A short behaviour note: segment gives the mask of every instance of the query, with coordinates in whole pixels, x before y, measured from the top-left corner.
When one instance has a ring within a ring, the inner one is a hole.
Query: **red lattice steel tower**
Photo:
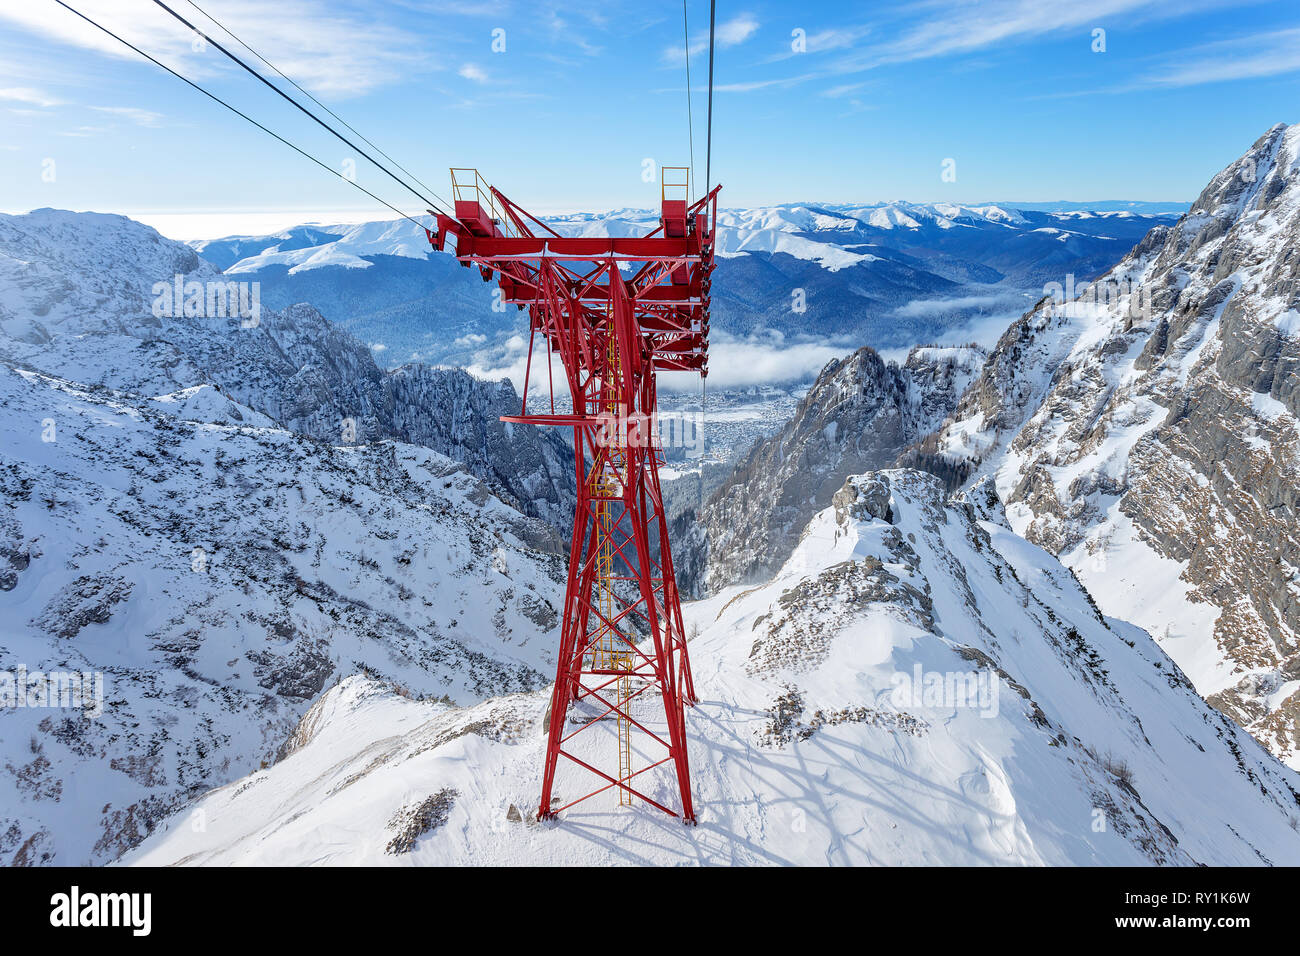
[[[564,237],[507,199],[472,170],[452,169],[454,217],[440,214],[429,241],[441,251],[453,237],[457,259],[498,283],[504,301],[529,310],[530,336],[522,412],[503,421],[573,427],[577,501],[555,685],[548,715],[548,737],[539,814],[544,819],[600,793],[615,789],[622,804],[637,798],[674,816],[670,797],[648,795],[646,782],[674,774],[682,819],[694,822],[685,728],[685,706],[696,701],[658,473],[662,459],[656,389],[658,370],[693,370],[707,376],[710,291],[718,188],[691,204],[686,169],[667,167],[661,171],[661,224],[643,237]],[[530,413],[528,395],[534,355],[541,356],[540,336],[545,345],[550,407],[546,414]],[[569,411],[556,412],[552,356],[559,357],[569,395]],[[573,768],[563,776],[565,788],[578,781],[577,790],[557,797],[556,773],[562,759]],[[604,745],[617,729],[617,761]]]

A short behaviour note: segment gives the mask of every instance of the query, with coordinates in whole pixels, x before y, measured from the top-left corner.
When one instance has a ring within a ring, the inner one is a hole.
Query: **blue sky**
[[[1287,2],[926,0],[911,4],[720,2],[712,163],[727,206],[802,201],[1187,200],[1273,123],[1300,121],[1300,4]],[[667,166],[688,163],[684,38],[680,3],[617,0],[550,2],[401,0],[197,0],[206,9],[443,195],[449,165],[477,166],[513,199],[540,212],[650,205],[659,191],[641,178],[646,158]],[[389,218],[391,213],[79,21],[51,0],[25,0],[0,6],[0,209],[13,212],[47,205],[171,219],[168,234],[209,235],[309,219]],[[149,0],[68,0],[337,168],[355,155],[210,49],[196,51],[189,33]],[[697,178],[703,181],[707,3],[690,0]],[[419,203],[360,160],[357,179],[405,211],[420,212]],[[169,0],[179,13],[205,23],[186,0]],[[494,30],[504,30],[505,52],[493,52]]]

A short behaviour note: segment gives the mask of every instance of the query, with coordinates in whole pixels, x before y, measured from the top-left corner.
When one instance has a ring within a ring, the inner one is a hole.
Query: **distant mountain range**
[[[1061,201],[1044,202],[996,202],[988,204],[1006,206],[1025,211],[1056,212],[1089,211],[1100,212],[1117,212],[1124,211],[1145,215],[1182,214],[1190,208],[1191,203],[1184,201],[1159,202],[1123,200],[1075,201]]]
[[[1135,208],[1045,211],[1010,206],[903,203],[781,206],[721,211],[718,246],[720,260],[713,287],[713,328],[720,341],[736,339],[778,347],[795,343],[834,343],[847,352],[865,343],[881,349],[905,348],[920,341],[989,337],[1035,301],[1045,284],[1090,280],[1112,265],[1153,227],[1174,222],[1175,214],[1140,203],[1104,203]],[[391,366],[413,361],[464,366],[489,374],[519,373],[525,317],[514,310],[493,311],[492,287],[448,256],[431,253],[424,231],[407,220],[350,225],[303,225],[274,235],[233,237],[191,243],[204,258],[239,279],[260,281],[264,304],[278,310],[304,300],[375,348],[377,361]],[[605,214],[576,214],[548,220],[557,231],[577,235],[635,235],[657,225],[657,211],[624,209]],[[791,380],[809,377],[817,369],[798,362],[752,374]]]

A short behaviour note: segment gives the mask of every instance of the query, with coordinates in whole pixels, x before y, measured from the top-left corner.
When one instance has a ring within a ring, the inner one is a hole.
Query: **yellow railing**
[[[519,234],[503,205],[499,203],[491,187],[476,168],[466,168],[450,167],[451,185],[453,202],[468,200],[476,201],[498,225],[504,235],[515,236]]]
[[[666,199],[683,200],[689,202],[690,172],[689,167],[665,167],[660,168],[661,194],[661,205]]]

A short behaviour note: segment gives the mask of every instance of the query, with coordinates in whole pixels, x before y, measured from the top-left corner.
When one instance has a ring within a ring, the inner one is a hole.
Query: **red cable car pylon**
[[[622,804],[637,798],[675,817],[677,812],[645,792],[659,767],[675,774],[682,818],[694,823],[685,727],[685,706],[696,701],[658,471],[662,459],[655,378],[658,370],[696,370],[707,377],[710,287],[719,185],[691,204],[685,168],[666,167],[660,172],[682,180],[662,184],[660,226],[640,238],[567,238],[518,207],[471,170],[452,169],[454,217],[440,214],[429,242],[442,251],[451,236],[461,265],[477,265],[486,282],[495,277],[505,301],[529,310],[530,337],[522,412],[503,421],[573,427],[577,500],[556,676],[548,718],[548,737],[538,817],[547,818],[597,794],[616,789]],[[549,383],[552,355],[559,354],[572,411],[556,414],[553,381],[548,414],[529,412],[528,389],[539,334],[544,342]],[[561,757],[583,772],[594,789],[558,796],[554,782]],[[617,728],[617,761],[601,761],[611,748],[598,745]]]

